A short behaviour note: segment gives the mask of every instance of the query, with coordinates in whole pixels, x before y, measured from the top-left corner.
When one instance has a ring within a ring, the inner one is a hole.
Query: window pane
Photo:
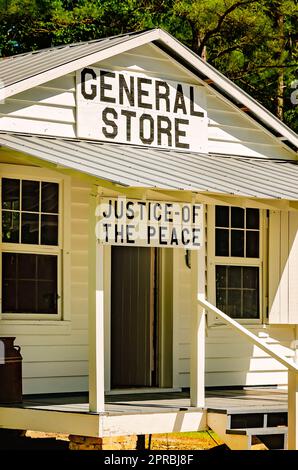
[[[3,277],[2,286],[2,312],[5,313],[14,313],[17,311],[16,302],[16,281],[14,280],[8,280]]]
[[[16,179],[11,179],[3,178],[2,181],[2,208],[5,209],[19,210],[20,208],[20,181]]]
[[[254,258],[258,258],[259,256],[259,231],[247,231],[246,234],[246,257]]]
[[[16,279],[17,267],[17,255],[12,253],[3,253],[2,256],[2,267],[3,279]]]
[[[58,245],[58,216],[54,215],[42,215],[41,218],[41,244],[46,245]]]
[[[216,306],[225,313],[226,313],[227,309],[227,290],[225,289],[217,289],[216,292]]]
[[[228,301],[227,310],[225,313],[233,318],[241,317],[241,290],[235,290],[231,289],[229,290],[228,291]]]
[[[26,254],[19,254],[18,257],[18,278],[24,280],[35,280],[36,278],[36,256],[34,255],[31,256]]]
[[[39,210],[39,191],[40,183],[35,181],[22,181],[22,211],[29,211],[38,212]]]
[[[226,288],[227,286],[227,267],[225,266],[216,266],[216,286],[219,288]]]
[[[221,229],[216,229],[216,256],[229,256],[229,230]]]
[[[244,257],[244,231],[242,230],[232,230],[231,233],[231,256]]]
[[[241,288],[241,282],[242,274],[241,267],[235,266],[231,266],[227,268],[228,270],[228,286],[230,287],[237,288]]]
[[[56,283],[44,281],[40,281],[38,284],[38,313],[44,313],[57,314],[57,294]]]
[[[9,212],[3,211],[2,214],[2,241],[6,243],[19,243],[19,219],[20,217],[18,212]]]
[[[51,255],[17,254],[9,253],[2,253],[2,269],[3,275],[2,279],[3,299],[2,304],[4,313],[57,313],[57,256]]]
[[[256,290],[249,290],[243,292],[243,317],[246,318],[258,318],[259,316],[259,306],[258,291]]]
[[[227,206],[216,206],[215,225],[218,227],[229,227],[229,207]]]
[[[243,287],[247,289],[254,289],[258,288],[259,280],[259,268],[257,267],[246,267],[244,268],[243,269]]]
[[[44,281],[53,281],[57,284],[57,258],[56,256],[48,255],[40,255],[38,256],[37,265],[37,278]]]
[[[42,184],[41,203],[41,212],[54,213],[58,213],[58,184],[54,183],[43,182]]]
[[[39,215],[37,214],[22,213],[22,228],[21,237],[22,243],[27,244],[38,244],[39,242]]]
[[[251,229],[258,229],[259,227],[259,210],[257,209],[246,209],[246,228]]]
[[[18,313],[39,313],[37,310],[36,298],[37,292],[37,284],[35,280],[19,280],[17,284],[17,303]]]
[[[231,210],[231,227],[238,228],[244,228],[244,213],[245,213],[244,209],[236,207],[232,207]]]

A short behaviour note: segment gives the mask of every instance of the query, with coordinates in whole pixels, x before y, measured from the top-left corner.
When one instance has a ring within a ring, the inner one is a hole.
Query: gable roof
[[[205,85],[214,89],[223,95],[239,108],[244,107],[248,109],[247,114],[277,137],[292,149],[297,150],[298,144],[298,136],[264,107],[213,67],[168,33],[160,29],[151,30],[126,34],[109,38],[57,47],[39,51],[22,54],[0,60],[0,79],[3,85],[2,90],[0,85],[0,99],[3,99],[39,85],[63,75],[129,50],[151,42],[180,63],[198,77],[205,81]]]
[[[185,190],[207,194],[234,195],[265,199],[283,199],[291,201],[298,201],[298,163],[291,161],[219,155],[211,155],[169,150],[148,148],[131,145],[98,142],[75,139],[69,139],[6,133],[0,131],[0,146],[29,155],[54,164],[58,166],[75,170],[122,186],[171,190]]]

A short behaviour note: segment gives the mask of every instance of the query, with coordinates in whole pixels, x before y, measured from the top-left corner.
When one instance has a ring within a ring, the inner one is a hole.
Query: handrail
[[[275,359],[289,370],[294,372],[298,372],[298,366],[289,359],[278,354],[268,345],[247,329],[206,300],[203,294],[198,294],[198,303],[205,309],[212,312],[217,316],[221,318],[225,323],[231,326],[239,332],[243,336],[248,340],[268,354]]]

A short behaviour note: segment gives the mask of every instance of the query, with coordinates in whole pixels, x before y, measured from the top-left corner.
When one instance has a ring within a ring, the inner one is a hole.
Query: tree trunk
[[[277,25],[279,41],[279,54],[278,65],[280,65],[280,68],[278,68],[277,87],[277,103],[276,114],[279,119],[283,122],[284,114],[284,68],[282,67],[283,63],[285,46],[285,38],[284,19],[284,15],[277,11],[276,13],[277,17]]]

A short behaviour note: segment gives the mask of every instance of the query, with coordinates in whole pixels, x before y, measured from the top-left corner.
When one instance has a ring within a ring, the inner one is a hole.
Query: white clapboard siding
[[[49,361],[45,363],[41,362],[25,362],[23,365],[23,377],[28,378],[41,376],[52,377],[63,377],[78,376],[83,376],[88,374],[88,361],[61,361],[51,362]]]
[[[70,199],[71,225],[68,229],[71,235],[71,270],[70,275],[71,299],[70,326],[66,327],[58,322],[47,321],[41,328],[42,321],[37,324],[26,324],[26,320],[12,326],[8,320],[0,325],[0,335],[7,335],[16,336],[15,344],[20,345],[23,358],[23,390],[25,394],[38,393],[50,393],[84,391],[88,390],[88,288],[87,284],[88,262],[88,227],[89,207],[88,202],[90,187],[83,182],[72,178]]]
[[[274,324],[298,324],[298,290],[296,285],[298,276],[298,213],[294,211],[293,212],[279,211],[270,211],[269,218],[269,267],[268,271],[269,283],[269,323]],[[276,236],[277,232],[281,236]]]
[[[69,345],[62,344],[57,347],[57,345],[47,345],[46,349],[43,345],[35,345],[26,346],[23,344],[22,348],[22,352],[23,360],[27,363],[64,362],[66,361],[71,362],[81,361],[83,357],[84,358],[88,357],[88,347],[86,344],[82,345],[76,345],[75,349],[73,344]]]
[[[224,325],[215,325],[206,329],[206,386],[265,385],[283,385],[287,383],[287,373],[279,364],[260,349],[241,339],[233,329]],[[173,312],[174,344],[174,386],[189,387],[191,321],[192,309],[190,287],[190,271],[185,265],[184,250],[174,250],[174,308]],[[288,357],[294,357],[293,343],[295,339],[295,330],[293,326],[279,326],[269,325],[265,328],[260,325],[252,325],[247,328],[272,346],[277,352]]]
[[[26,394],[53,393],[57,393],[58,390],[61,393],[67,393],[76,392],[84,390],[88,390],[88,376],[85,375],[81,376],[75,376],[53,377],[46,377],[46,376],[35,378],[23,378],[23,390]]]
[[[215,94],[212,90],[208,90],[207,97],[207,112],[209,121],[208,132],[208,150],[212,153],[222,153],[226,154],[259,157],[294,159],[295,157],[292,152],[283,146],[279,141],[274,138],[265,130],[258,125],[249,117],[224,99]]]
[[[75,108],[76,104],[75,95],[75,74],[70,74],[34,88],[13,96],[0,105],[0,129],[5,131],[22,132],[67,137],[76,137],[76,125]]]
[[[253,371],[253,372],[242,370],[244,371],[230,372],[222,372],[206,373],[206,386],[212,387],[216,387],[220,384],[222,387],[231,385],[236,386],[244,386],[242,385],[251,386],[276,385],[283,385],[287,384],[287,371],[274,372],[270,371]]]
[[[92,65],[94,66],[111,70],[128,70],[142,73],[149,76],[177,81],[182,81],[188,83],[194,83],[194,76],[177,63],[175,63],[164,53],[153,45],[147,45],[133,49],[126,53],[112,57],[108,59]]]

